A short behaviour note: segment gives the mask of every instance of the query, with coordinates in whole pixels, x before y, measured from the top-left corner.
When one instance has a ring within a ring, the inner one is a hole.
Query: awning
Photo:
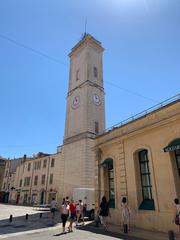
[[[180,139],[175,139],[177,140],[172,141],[169,145],[164,148],[164,152],[169,152],[177,150],[180,150]]]
[[[99,165],[103,166],[107,166],[111,164],[113,164],[113,160],[111,159],[107,159],[105,160]]]

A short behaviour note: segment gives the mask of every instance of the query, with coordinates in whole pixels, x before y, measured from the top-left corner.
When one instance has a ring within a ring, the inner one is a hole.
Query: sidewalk
[[[168,233],[155,232],[151,231],[144,230],[142,229],[132,228],[130,232],[128,234],[129,236],[133,236],[139,238],[150,240],[166,240],[166,239],[168,240]],[[119,230],[119,226],[112,225],[110,229],[112,229],[112,231],[122,232],[121,233],[123,232]]]
[[[144,230],[143,229],[131,228],[131,231],[128,232],[128,234],[124,234],[123,232],[118,225],[111,225],[113,224],[109,225],[109,230],[107,233],[107,235],[111,235],[111,233],[116,233],[116,235],[118,234],[119,236],[123,238],[124,236],[124,239],[129,239],[126,237],[134,237],[138,239],[147,240],[168,240],[168,233],[156,232]],[[85,226],[84,228],[91,228],[92,232],[94,229],[94,232],[102,232],[103,234],[104,230],[103,228],[100,224],[97,228],[95,225],[95,223],[91,223],[91,224]],[[105,233],[106,235],[106,232]]]

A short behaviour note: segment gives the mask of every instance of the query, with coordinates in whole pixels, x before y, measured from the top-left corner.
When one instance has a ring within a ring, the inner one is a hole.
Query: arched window
[[[107,159],[101,164],[104,168],[104,172],[106,177],[105,192],[107,192],[108,196],[109,200],[109,207],[111,208],[115,208],[115,196],[114,179],[114,175],[113,160],[111,159]],[[106,190],[107,188],[107,191]]]
[[[114,173],[113,164],[113,160],[112,163],[108,165],[108,174],[109,190],[109,206],[110,208],[114,208],[115,206],[115,196],[114,181]]]
[[[138,158],[139,168],[140,180],[142,195],[142,200],[140,204],[139,209],[152,210],[156,209],[155,208],[152,193],[151,175],[149,167],[148,152],[145,148],[144,150],[138,152]]]

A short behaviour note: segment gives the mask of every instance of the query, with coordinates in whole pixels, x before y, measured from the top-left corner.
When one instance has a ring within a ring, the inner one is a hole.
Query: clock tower
[[[69,87],[67,96],[66,117],[64,144],[64,196],[72,196],[73,189],[77,187],[92,188],[94,187],[94,172],[95,156],[93,150],[94,143],[96,135],[102,133],[105,128],[104,92],[103,83],[103,78],[102,59],[103,49],[100,42],[94,38],[89,34],[84,34],[83,38],[73,47],[69,55],[70,59],[70,66]]]

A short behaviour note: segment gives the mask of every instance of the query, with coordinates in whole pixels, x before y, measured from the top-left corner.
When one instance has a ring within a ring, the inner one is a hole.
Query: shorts
[[[71,213],[70,215],[70,219],[73,220],[75,220],[76,216],[76,213]]]
[[[53,213],[57,210],[54,208],[52,208],[51,211]]]

